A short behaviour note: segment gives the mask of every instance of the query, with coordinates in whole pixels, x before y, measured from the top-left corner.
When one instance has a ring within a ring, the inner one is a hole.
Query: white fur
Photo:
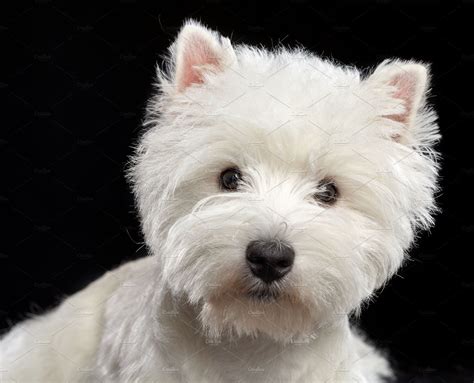
[[[150,102],[144,135],[136,151],[130,171],[147,245],[153,255],[115,270],[67,300],[53,312],[17,325],[0,343],[0,373],[12,381],[267,382],[377,382],[391,374],[387,360],[348,326],[348,316],[356,312],[399,268],[419,229],[431,226],[437,171],[435,144],[439,137],[434,113],[425,105],[429,77],[425,65],[397,60],[383,62],[372,75],[364,76],[359,70],[325,61],[303,50],[279,49],[273,52],[242,45],[234,48],[228,40],[194,22],[187,22],[171,49],[166,71],[158,71],[157,95]],[[278,297],[274,300],[249,299],[249,293],[265,287],[247,269],[244,250],[251,240],[276,237],[291,243],[297,253],[292,271],[272,287]],[[217,178],[222,170],[232,165],[241,168],[244,182],[236,193],[220,191]],[[334,179],[340,191],[340,199],[332,206],[323,206],[312,197],[324,177]]]

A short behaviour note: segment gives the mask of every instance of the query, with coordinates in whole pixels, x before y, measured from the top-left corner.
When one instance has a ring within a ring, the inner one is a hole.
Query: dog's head
[[[278,340],[304,334],[356,309],[398,269],[418,229],[428,227],[432,222],[437,171],[436,154],[432,148],[438,137],[434,114],[425,104],[428,81],[427,67],[422,64],[395,60],[384,62],[366,77],[356,69],[336,65],[300,49],[268,51],[241,45],[233,47],[230,41],[194,22],[187,22],[170,50],[166,71],[158,71],[158,94],[150,101],[145,131],[138,148],[131,171],[147,244],[159,261],[161,275],[173,294],[184,297],[199,309],[203,326],[212,336],[227,332],[238,334],[265,333]]]

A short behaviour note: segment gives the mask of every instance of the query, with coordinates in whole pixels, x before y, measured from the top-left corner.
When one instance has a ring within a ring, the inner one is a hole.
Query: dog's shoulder
[[[8,378],[14,381],[36,381],[44,379],[52,381],[76,380],[78,374],[86,372],[97,349],[102,333],[102,324],[107,303],[112,298],[122,289],[126,289],[133,285],[133,279],[150,268],[149,264],[154,261],[148,257],[124,264],[117,268],[108,272],[82,290],[65,299],[59,306],[44,315],[32,318],[18,324],[0,340],[0,367],[6,371]]]

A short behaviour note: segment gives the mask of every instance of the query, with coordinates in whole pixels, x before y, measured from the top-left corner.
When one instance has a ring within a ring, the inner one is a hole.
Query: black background
[[[154,69],[185,18],[194,17],[232,38],[235,43],[261,44],[270,47],[280,42],[289,46],[300,44],[321,55],[364,67],[372,66],[388,57],[417,58],[432,64],[433,81],[432,102],[437,108],[443,139],[438,148],[443,155],[439,201],[442,211],[431,233],[424,233],[411,253],[413,258],[380,294],[378,299],[361,315],[360,325],[379,346],[387,349],[401,372],[402,382],[472,382],[474,378],[474,294],[473,243],[473,124],[474,2],[396,1],[312,3],[304,0],[260,6],[251,1],[234,4],[219,0],[190,4],[153,1],[149,3],[133,0],[100,2],[38,0],[34,2],[12,2],[0,14],[1,63],[0,84],[1,211],[0,272],[0,328],[5,330],[29,313],[41,313],[117,264],[143,255],[142,240],[129,189],[122,172],[138,135],[146,101],[151,94]]]

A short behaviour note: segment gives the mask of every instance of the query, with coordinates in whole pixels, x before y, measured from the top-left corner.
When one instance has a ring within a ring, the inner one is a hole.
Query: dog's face
[[[432,146],[438,138],[434,115],[423,103],[427,86],[427,69],[420,64],[396,61],[381,64],[373,74],[363,79],[356,69],[340,67],[304,52],[282,50],[272,53],[243,46],[233,48],[229,41],[195,23],[187,23],[171,48],[168,72],[159,74],[160,92],[150,103],[146,132],[137,151],[132,173],[147,243],[160,263],[160,276],[176,296],[182,296],[199,309],[203,326],[213,337],[225,332],[240,334],[264,333],[276,339],[287,340],[297,335],[304,335],[355,309],[391,276],[400,265],[417,229],[429,226],[434,205],[433,196],[436,185],[436,162]]]

